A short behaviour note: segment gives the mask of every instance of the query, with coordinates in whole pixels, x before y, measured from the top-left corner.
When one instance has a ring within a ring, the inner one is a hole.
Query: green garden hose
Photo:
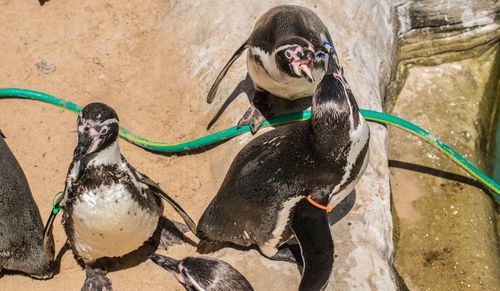
[[[396,126],[417,136],[436,148],[447,156],[492,191],[495,201],[500,203],[500,185],[494,181],[474,166],[459,154],[436,137],[418,126],[407,121],[392,115],[374,111],[361,109],[361,113],[366,120]],[[141,137],[123,128],[120,128],[120,137],[131,143],[148,150],[159,152],[180,152],[187,151],[202,147],[232,138],[233,137],[250,131],[249,126],[245,126],[239,129],[232,127],[203,137],[188,141],[176,143],[168,143],[151,141]],[[78,105],[55,97],[44,93],[30,90],[13,88],[0,89],[0,98],[7,97],[28,99],[40,101],[58,106],[74,112],[79,113],[81,109]],[[297,112],[276,116],[264,122],[262,127],[282,125],[283,124],[307,120],[312,115],[308,109],[304,111]]]

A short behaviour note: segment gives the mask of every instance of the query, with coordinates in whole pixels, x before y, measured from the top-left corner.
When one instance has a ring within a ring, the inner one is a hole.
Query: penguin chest
[[[355,128],[351,128],[349,135],[350,142],[351,144],[346,159],[346,163],[343,169],[343,175],[340,183],[335,186],[332,192],[333,198],[332,196],[329,202],[329,206],[335,206],[354,190],[356,185],[366,170],[369,160],[369,145],[370,131],[367,123],[364,118],[360,118],[360,124]]]
[[[113,184],[86,191],[74,202],[71,216],[73,233],[73,246],[79,256],[86,262],[91,262],[102,257],[120,257],[135,250],[151,237],[156,229],[161,214],[147,209],[141,206],[123,184]]]
[[[304,78],[298,78],[290,76],[279,69],[274,59],[274,55],[271,55],[258,48],[250,48],[247,59],[247,70],[255,86],[272,94],[279,97],[291,100],[312,96],[317,85],[321,77],[323,70],[321,69],[313,69],[314,82],[309,82]]]

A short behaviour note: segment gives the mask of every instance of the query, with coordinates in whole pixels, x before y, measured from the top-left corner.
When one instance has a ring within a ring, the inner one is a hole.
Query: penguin
[[[198,222],[197,233],[201,245],[211,245],[223,243],[231,243],[242,246],[257,245],[261,253],[269,258],[293,261],[285,246],[295,240],[299,245],[303,264],[301,281],[299,290],[320,290],[326,286],[333,265],[333,244],[327,218],[327,210],[347,196],[352,191],[367,167],[370,134],[368,124],[360,114],[357,104],[336,57],[333,53],[329,53],[328,68],[318,85],[312,99],[312,111],[310,120],[280,127],[256,137],[239,152],[233,161],[218,192],[206,209]]]
[[[227,290],[242,291],[253,291],[252,287],[245,277],[229,264],[223,261],[203,256],[191,257],[187,257],[180,261],[175,259],[157,254],[153,254],[149,256],[153,262],[170,272],[174,272],[177,280],[184,286],[186,290],[209,291]]]
[[[43,225],[39,210],[36,205],[29,187],[28,182],[20,165],[4,140],[5,137],[0,130],[0,272],[2,269],[21,272],[38,279],[47,279],[53,277],[53,272],[51,262],[54,256],[54,249],[49,249],[48,253],[44,248],[44,240]],[[49,245],[53,245],[53,236],[48,237]]]
[[[119,132],[119,120],[115,111],[110,107],[102,103],[91,103],[83,108],[77,119],[77,143],[67,177],[63,196],[58,202],[64,210],[62,222],[71,248],[76,257],[82,261],[85,266],[87,276],[82,290],[111,290],[111,282],[105,276],[107,271],[99,259],[106,258],[121,257],[136,250],[149,240],[157,228],[163,212],[163,206],[160,199],[166,200],[182,217],[190,229],[194,232],[196,226],[188,214],[155,183],[145,175],[135,170],[120,153],[118,140]],[[53,217],[49,217],[45,234],[51,233]]]
[[[305,7],[290,5],[281,5],[270,9],[258,19],[250,36],[236,51],[222,70],[214,82],[207,96],[207,103],[212,103],[222,80],[231,66],[241,55],[248,48],[247,61],[247,70],[254,87],[254,96],[250,99],[250,107],[239,121],[237,127],[249,125],[253,134],[256,132],[262,123],[272,114],[267,103],[268,94],[289,100],[312,96],[315,88],[326,69],[326,61],[329,50],[324,44],[325,40],[332,42],[328,29],[318,16],[311,10]],[[209,123],[208,129],[213,124],[214,120]]]

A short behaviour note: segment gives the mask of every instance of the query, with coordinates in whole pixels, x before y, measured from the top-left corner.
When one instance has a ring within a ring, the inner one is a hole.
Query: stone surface
[[[392,108],[394,99],[399,93],[407,77],[408,69],[414,64],[427,65],[434,65],[479,56],[497,43],[500,38],[500,2],[495,0],[478,0],[474,1],[464,0],[433,0],[417,1],[395,0],[394,5],[397,18],[398,52],[393,81],[390,86],[390,96],[385,107],[389,112]]]
[[[396,212],[399,218],[399,240],[395,259],[397,268],[411,290],[500,290],[500,259],[498,251],[498,240],[495,230],[495,205],[491,198],[461,169],[449,159],[417,138],[400,130],[390,128],[390,141],[391,181]],[[488,140],[493,130],[493,121],[500,99],[498,92],[499,55],[497,47],[491,48],[479,57],[432,66],[415,66],[410,68],[405,84],[395,103],[393,113],[425,128],[463,155],[467,159],[484,171],[489,172]]]

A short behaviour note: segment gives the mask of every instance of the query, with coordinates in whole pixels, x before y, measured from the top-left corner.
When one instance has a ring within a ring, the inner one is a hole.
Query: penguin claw
[[[112,291],[112,286],[111,282],[106,276],[107,272],[103,270],[97,269],[89,269],[89,267],[87,267],[87,276],[85,281],[81,289],[81,291]]]
[[[239,129],[245,125],[247,125],[250,127],[252,134],[255,134],[266,119],[264,116],[256,107],[252,106],[253,107],[250,107],[239,121],[237,125],[237,129]]]

